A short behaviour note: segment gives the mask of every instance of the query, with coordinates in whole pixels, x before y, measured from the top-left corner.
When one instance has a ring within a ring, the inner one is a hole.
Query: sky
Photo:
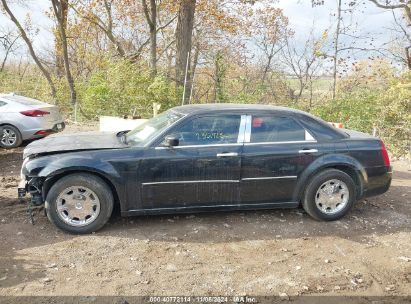
[[[284,10],[284,14],[289,18],[289,22],[295,33],[295,40],[302,43],[307,39],[314,23],[317,33],[321,33],[335,23],[336,18],[331,15],[336,11],[337,0],[326,0],[324,5],[313,8],[311,4],[311,0],[279,0],[274,5]],[[358,23],[359,32],[375,38],[377,44],[382,44],[390,39],[391,34],[388,28],[393,27],[392,22],[392,12],[378,8],[374,4],[364,0],[357,13],[353,15],[352,22]],[[39,29],[38,38],[35,43],[35,47],[45,52],[53,43],[53,37],[50,31],[52,21],[44,15],[50,6],[50,0],[25,0],[26,7],[13,7],[17,17],[22,23],[26,18],[29,12],[33,25]],[[0,28],[9,27],[13,26],[4,14],[0,14]]]

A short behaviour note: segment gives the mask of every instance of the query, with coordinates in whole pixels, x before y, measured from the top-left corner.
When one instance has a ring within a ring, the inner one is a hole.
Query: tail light
[[[381,151],[384,163],[384,165],[388,167],[389,165],[390,167],[390,161],[388,153],[386,148],[383,142],[384,141],[380,141],[381,147]]]
[[[50,114],[50,112],[39,110],[29,110],[20,112],[22,114],[26,116],[33,117],[42,117]]]
[[[37,135],[46,135],[51,133],[51,131],[49,130],[42,130],[38,131],[34,134]]]

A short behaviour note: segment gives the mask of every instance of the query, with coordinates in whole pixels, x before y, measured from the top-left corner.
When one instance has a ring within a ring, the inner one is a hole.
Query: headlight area
[[[34,206],[39,206],[43,204],[44,202],[42,194],[42,187],[44,180],[44,178],[40,177],[23,177],[18,187],[18,197],[21,198],[25,197],[28,192],[31,196],[31,204]]]

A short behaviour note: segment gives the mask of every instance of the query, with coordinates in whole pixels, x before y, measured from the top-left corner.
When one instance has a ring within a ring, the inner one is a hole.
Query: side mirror
[[[169,147],[174,147],[179,145],[179,139],[173,136],[167,136],[165,137],[164,146]]]

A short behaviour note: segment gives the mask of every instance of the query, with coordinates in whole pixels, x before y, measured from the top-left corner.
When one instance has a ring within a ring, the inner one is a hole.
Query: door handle
[[[316,153],[319,151],[316,149],[304,149],[297,151],[301,154],[310,153]]]
[[[234,152],[225,152],[221,153],[219,153],[218,152],[217,157],[233,157],[238,156],[238,153]]]

